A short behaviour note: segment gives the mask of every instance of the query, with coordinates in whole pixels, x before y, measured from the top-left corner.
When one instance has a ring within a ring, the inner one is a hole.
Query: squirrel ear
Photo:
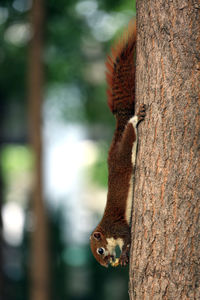
[[[100,240],[102,235],[100,232],[95,232],[94,231],[93,236],[96,240]]]

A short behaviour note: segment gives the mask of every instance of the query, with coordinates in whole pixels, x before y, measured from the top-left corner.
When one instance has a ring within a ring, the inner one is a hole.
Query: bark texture
[[[132,232],[132,243],[130,265],[130,299],[200,299],[200,290],[199,285],[200,277],[199,216],[200,182],[200,62],[200,1],[170,0],[147,1],[137,0],[137,58],[136,81],[136,97],[137,107],[142,103],[147,104],[147,115],[145,121],[139,126],[139,143],[136,170]]]
[[[32,201],[32,211],[34,218],[34,231],[32,232],[31,247],[31,259],[30,263],[31,269],[31,279],[30,300],[49,300],[49,286],[48,263],[47,227],[46,213],[43,196],[42,160],[42,120],[41,115],[42,111],[43,89],[44,78],[43,77],[43,64],[42,60],[43,50],[43,37],[44,15],[44,4],[43,0],[34,0],[31,13],[31,22],[33,34],[32,40],[30,45],[29,68],[29,109],[30,131],[30,140],[32,147],[35,161],[33,194]]]

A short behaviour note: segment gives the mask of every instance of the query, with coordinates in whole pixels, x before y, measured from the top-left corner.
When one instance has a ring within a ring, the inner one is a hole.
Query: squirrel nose
[[[104,260],[107,261],[109,260],[109,257],[110,255],[106,256],[105,255]]]
[[[109,256],[105,256],[104,260],[107,262],[110,262],[111,260],[114,261],[114,256],[112,255],[107,255]]]
[[[114,261],[115,259],[116,258],[112,255],[110,255],[110,262],[111,260]]]

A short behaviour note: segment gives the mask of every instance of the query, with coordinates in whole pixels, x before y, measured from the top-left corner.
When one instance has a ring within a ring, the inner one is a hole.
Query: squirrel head
[[[90,244],[91,250],[95,258],[102,266],[107,267],[108,267],[109,263],[113,261],[115,261],[114,260],[116,256],[115,249],[109,247],[109,244],[105,236],[100,230],[101,229],[95,229],[91,235],[90,238]]]

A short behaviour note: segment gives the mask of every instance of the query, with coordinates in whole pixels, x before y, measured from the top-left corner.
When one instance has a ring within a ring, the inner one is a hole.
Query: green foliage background
[[[86,12],[82,14],[77,14],[77,5],[84,2],[96,4],[99,12],[108,16],[112,16],[114,21],[117,14],[122,14],[127,24],[131,17],[135,15],[135,1],[129,0],[101,0],[96,1],[60,0],[47,0],[45,4],[44,50],[43,60],[45,68],[45,100],[52,108],[52,116],[57,106],[63,107],[62,113],[59,117],[67,123],[78,123],[87,128],[89,138],[96,142],[98,149],[98,161],[90,168],[84,171],[97,184],[105,187],[107,183],[107,167],[106,163],[108,146],[111,140],[114,127],[114,119],[106,104],[106,86],[105,77],[101,68],[112,43],[116,38],[122,28],[118,28],[115,33],[105,40],[99,40],[95,35],[85,16]],[[18,166],[29,170],[33,163],[31,154],[28,147],[27,86],[29,41],[30,41],[29,26],[30,1],[22,0],[1,0],[0,5],[0,63],[1,67],[0,78],[0,169],[3,185],[3,201],[6,202],[6,190],[9,184],[10,177],[17,176]],[[65,255],[66,247],[62,239],[62,208],[61,211],[49,211],[49,226],[51,230],[50,248],[51,262],[51,275],[52,281],[51,290],[52,300],[77,299],[128,299],[128,293],[121,295],[116,293],[118,283],[125,281],[128,287],[128,279],[127,270],[113,269],[105,270],[98,266],[91,256],[87,245],[82,251],[86,251],[88,257],[87,264],[82,270],[75,270],[83,273],[88,271],[93,279],[88,288],[87,296],[74,297],[66,288],[65,283],[70,276],[70,267],[66,268]],[[22,276],[17,279],[4,273],[4,284],[6,300],[22,300],[28,299],[29,283],[29,233],[25,231],[23,243],[18,249],[9,249],[12,256],[12,251],[21,258]],[[22,25],[29,33],[20,39],[13,38],[11,29],[17,29],[16,25]],[[99,80],[93,78],[91,68],[101,75]],[[72,95],[63,100],[68,93]]]

